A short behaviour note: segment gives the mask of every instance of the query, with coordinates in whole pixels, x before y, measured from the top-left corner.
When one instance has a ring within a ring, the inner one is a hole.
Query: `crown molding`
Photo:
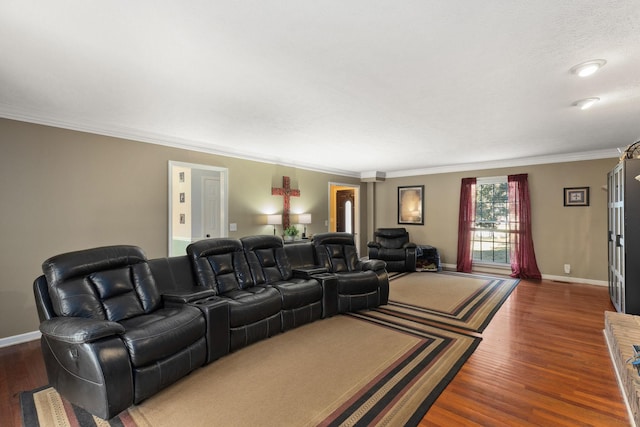
[[[217,155],[264,163],[273,164],[324,173],[357,178],[361,177],[358,172],[328,168],[321,168],[316,165],[307,164],[303,162],[285,161],[277,157],[264,158],[224,147],[208,144],[202,141],[192,140],[174,136],[135,129],[122,126],[93,123],[49,117],[42,115],[33,114],[33,112],[21,111],[4,104],[0,104],[0,117],[13,120],[99,135],[171,147],[181,149]]]
[[[457,172],[557,163],[602,159],[607,158],[617,158],[621,155],[619,149],[608,149],[584,152],[513,159],[485,162],[448,165],[386,172],[382,171],[373,171],[359,172],[319,167],[301,162],[284,161],[278,157],[264,158],[224,147],[208,144],[202,141],[192,140],[175,136],[146,131],[115,125],[108,125],[51,117],[44,114],[36,114],[32,111],[22,110],[0,103],[0,117],[13,120],[106,136],[159,145],[175,148],[240,159],[297,168],[312,171],[349,177],[360,178],[363,182],[378,181],[385,181],[383,179]]]
[[[424,175],[458,172],[493,169],[544,164],[561,163],[579,161],[595,160],[609,158],[619,158],[620,152],[616,149],[605,149],[601,150],[587,151],[583,152],[542,156],[501,160],[496,161],[449,165],[399,171],[386,172],[386,178],[394,178]]]

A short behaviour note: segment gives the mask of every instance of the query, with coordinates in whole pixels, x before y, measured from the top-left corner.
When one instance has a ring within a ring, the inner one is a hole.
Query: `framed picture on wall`
[[[424,225],[424,200],[423,196],[424,192],[424,185],[418,186],[398,186],[398,224],[405,224]]]
[[[564,206],[589,206],[589,187],[572,187],[570,188],[564,188]]]

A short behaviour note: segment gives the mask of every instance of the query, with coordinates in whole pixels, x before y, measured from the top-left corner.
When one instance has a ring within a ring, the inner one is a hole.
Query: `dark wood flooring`
[[[483,341],[458,374],[444,391],[421,422],[422,426],[626,426],[630,424],[623,398],[617,384],[602,332],[604,325],[603,311],[612,309],[606,287],[545,281],[538,282],[523,280],[498,312],[483,334]],[[46,385],[47,380],[38,340],[0,349],[0,426],[21,426],[18,392]]]

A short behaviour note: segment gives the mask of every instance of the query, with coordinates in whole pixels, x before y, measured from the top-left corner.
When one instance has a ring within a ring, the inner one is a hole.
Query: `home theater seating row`
[[[239,239],[217,238],[198,241],[188,246],[186,255],[148,260],[140,248],[133,246],[111,246],[88,249],[54,256],[43,263],[43,274],[34,281],[34,291],[40,324],[42,350],[49,382],[66,400],[106,420],[151,396],[199,367],[252,343],[305,324],[340,313],[373,308],[388,303],[389,284],[384,260],[361,261],[357,256],[353,236],[347,233],[324,233],[314,236],[313,242],[284,245],[278,236],[250,236]]]

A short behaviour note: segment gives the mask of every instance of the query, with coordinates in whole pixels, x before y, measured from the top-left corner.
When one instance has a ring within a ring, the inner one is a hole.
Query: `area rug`
[[[259,342],[224,357],[200,369],[149,399],[131,408],[105,424],[66,402],[51,388],[21,394],[23,417],[26,426],[94,425],[147,426],[157,427],[183,425],[194,426],[272,426],[417,425],[432,404],[478,345],[480,338],[470,336],[425,325],[400,324],[359,314],[349,314],[320,320]]]
[[[498,277],[476,274],[449,272],[430,273],[417,272],[395,276],[390,282],[389,304],[380,307],[375,311],[410,321],[436,326],[480,333],[485,329],[497,311],[515,288],[520,280],[507,277]]]

